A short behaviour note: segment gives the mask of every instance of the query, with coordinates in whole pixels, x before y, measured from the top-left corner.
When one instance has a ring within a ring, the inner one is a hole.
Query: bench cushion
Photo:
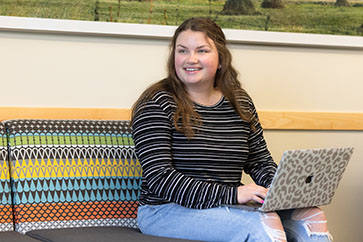
[[[5,122],[9,135],[10,152],[11,176],[14,193],[14,212],[15,230],[24,233],[31,230],[74,227],[105,226],[112,226],[137,227],[136,218],[138,204],[139,188],[141,184],[141,167],[136,157],[128,121],[101,121],[79,120],[11,120]]]
[[[14,231],[13,224],[12,203],[11,192],[9,166],[8,156],[7,141],[7,137],[4,124],[0,122],[0,231]]]
[[[0,232],[0,242],[38,242],[40,241],[36,239],[29,236],[24,235],[20,233],[13,231],[9,231],[5,232]]]
[[[47,230],[31,231],[27,233],[27,235],[45,242],[136,242],[140,241],[145,242],[186,242],[191,240],[186,240],[169,238],[152,236],[142,234],[138,229],[129,228],[113,227],[100,227],[96,228],[77,228],[59,229]]]

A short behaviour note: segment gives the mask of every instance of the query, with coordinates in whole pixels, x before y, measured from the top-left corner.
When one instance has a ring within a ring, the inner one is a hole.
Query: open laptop
[[[241,205],[234,205],[231,207],[241,207],[258,210],[264,212],[288,209],[318,206],[329,204],[331,202],[335,192],[353,152],[354,148],[349,147],[345,148],[330,148],[316,149],[294,150],[285,151],[283,155],[266,197],[262,205],[257,203]]]

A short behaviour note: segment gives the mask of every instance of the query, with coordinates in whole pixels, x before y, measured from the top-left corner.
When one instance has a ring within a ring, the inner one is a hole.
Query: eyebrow
[[[197,49],[205,48],[206,47],[211,48],[211,46],[209,45],[200,45],[202,46],[198,46]],[[177,44],[179,45],[176,45],[176,47],[181,47],[187,49],[189,48],[181,44]]]

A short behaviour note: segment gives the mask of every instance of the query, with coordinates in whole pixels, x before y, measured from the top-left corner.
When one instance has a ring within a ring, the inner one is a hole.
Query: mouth
[[[198,67],[200,68],[194,67],[187,67],[183,68],[185,71],[190,72],[196,72],[202,69],[203,68]]]

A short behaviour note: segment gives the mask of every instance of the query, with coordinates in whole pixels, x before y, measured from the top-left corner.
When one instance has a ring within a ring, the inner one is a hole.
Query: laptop
[[[329,204],[332,200],[336,190],[353,152],[354,148],[350,147],[344,148],[329,148],[315,149],[293,150],[285,151],[282,157],[266,197],[263,204],[254,203],[228,206],[233,207],[245,208],[257,210],[265,212],[289,209],[309,207],[325,205]]]

